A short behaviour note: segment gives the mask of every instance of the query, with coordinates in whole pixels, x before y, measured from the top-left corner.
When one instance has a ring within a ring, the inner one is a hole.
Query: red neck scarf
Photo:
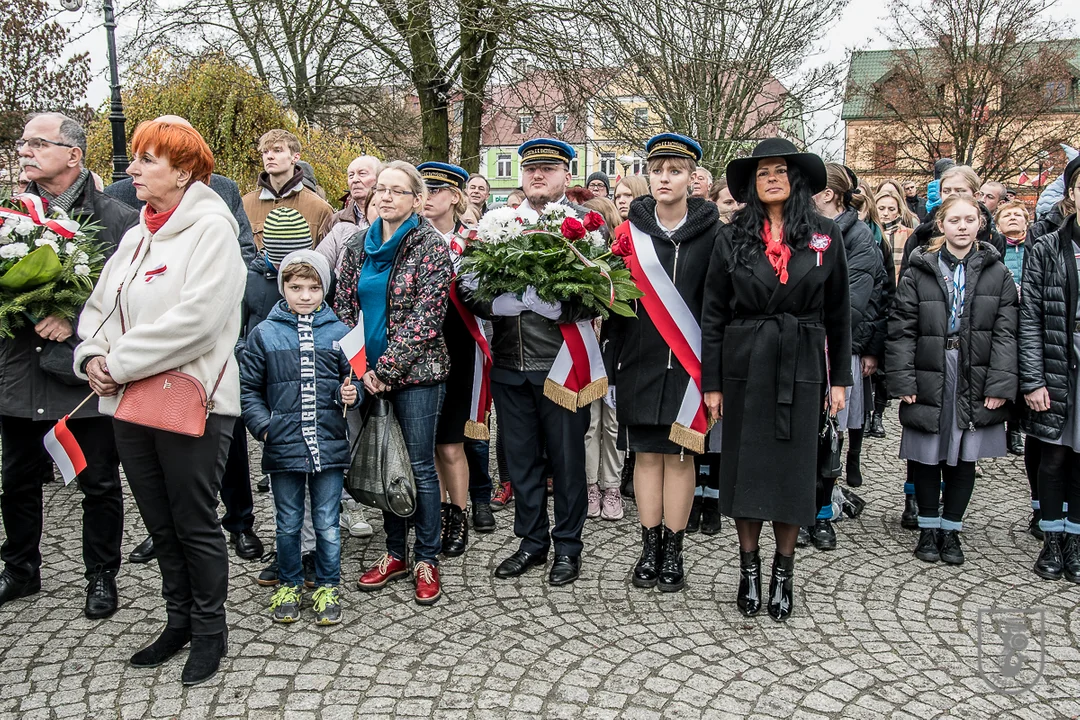
[[[175,206],[168,211],[160,212],[155,211],[152,206],[146,203],[144,217],[145,223],[148,229],[152,234],[156,234],[172,215],[178,206]]]
[[[791,253],[790,247],[783,241],[783,237],[776,241],[772,239],[770,222],[767,218],[764,222],[763,236],[766,257],[776,273],[781,284],[786,284],[788,280],[787,266]]]

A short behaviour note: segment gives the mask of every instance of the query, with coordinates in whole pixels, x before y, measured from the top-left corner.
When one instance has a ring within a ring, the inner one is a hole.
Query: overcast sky
[[[848,51],[855,49],[882,49],[888,46],[876,34],[887,16],[887,0],[850,0],[840,19],[825,38],[821,55],[815,62],[843,62]],[[95,0],[90,0],[90,6],[77,13],[60,13],[59,20],[70,23],[75,31],[83,35],[74,47],[76,51],[88,50],[93,64],[94,79],[89,89],[88,100],[92,107],[97,107],[109,97],[107,56],[105,32],[100,19],[100,4]],[[842,159],[843,145],[843,127],[838,121],[840,108],[838,103],[835,108],[811,118],[811,136],[819,136],[831,129],[829,136],[815,143],[813,149],[833,159]],[[1056,14],[1073,19],[1074,27],[1080,26],[1080,3],[1075,0],[1058,0]],[[120,17],[120,34],[122,43],[125,30],[131,32],[131,26],[124,22],[124,0],[114,0]],[[58,0],[48,0],[52,6],[58,7]]]

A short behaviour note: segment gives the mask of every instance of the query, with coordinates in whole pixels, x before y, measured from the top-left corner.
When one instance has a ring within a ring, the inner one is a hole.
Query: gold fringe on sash
[[[675,422],[671,427],[669,439],[680,446],[702,455],[705,451],[705,434],[701,433]]]
[[[477,440],[490,440],[489,426],[485,423],[479,423],[470,419],[466,421],[465,430],[465,436],[470,439]]]
[[[578,399],[578,394],[561,385],[547,377],[544,384],[544,395],[558,405],[570,411],[575,411],[579,408]]]
[[[608,381],[606,376],[592,382],[580,391],[577,396],[577,408],[586,407],[596,400],[605,397],[608,391]]]

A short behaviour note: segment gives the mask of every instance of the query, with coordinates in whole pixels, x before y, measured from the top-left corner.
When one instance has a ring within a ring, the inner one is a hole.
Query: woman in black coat
[[[646,146],[651,194],[632,201],[627,221],[617,229],[613,252],[623,256],[639,288],[647,295],[637,302],[635,320],[614,315],[605,322],[612,384],[617,388],[616,416],[620,426],[618,448],[635,452],[634,488],[642,529],[642,551],[631,578],[634,585],[673,593],[684,586],[682,543],[696,487],[695,454],[703,453],[707,426],[701,394],[700,359],[684,351],[700,343],[701,310],[707,271],[718,228],[717,206],[703,199],[689,197],[691,178],[702,151],[694,140],[667,132],[650,139]]]
[[[767,610],[775,620],[787,620],[793,609],[794,550],[799,527],[812,524],[817,514],[816,493],[818,434],[826,404],[826,339],[832,371],[831,412],[844,409],[846,387],[851,385],[849,287],[846,258],[838,225],[816,214],[811,196],[825,188],[826,170],[818,155],[799,152],[791,142],[773,137],[758,144],[750,157],[729,162],[726,174],[731,194],[746,205],[719,233],[709,268],[702,317],[703,389],[712,419],[723,419],[720,496],[721,512],[735,519],[740,543],[740,581],[737,603],[744,615],[754,615],[761,609],[759,541],[763,521],[772,521],[776,544]]]
[[[1037,438],[1040,451],[1037,474],[1040,521],[1044,545],[1035,566],[1035,573],[1047,579],[1059,579],[1063,576],[1073,582],[1080,582],[1080,478],[1076,468],[1080,458],[1080,377],[1076,369],[1080,358],[1080,328],[1077,324],[1080,291],[1077,273],[1080,254],[1080,229],[1076,215],[1072,214],[1058,230],[1040,238],[1025,254],[1021,293],[1019,351],[1020,388],[1031,411],[1023,426],[1030,439]],[[1073,160],[1066,169],[1066,191],[1073,199],[1080,198],[1080,160]],[[1063,509],[1063,503],[1068,503],[1068,514]]]
[[[917,500],[920,537],[914,554],[922,561],[961,564],[964,560],[959,534],[975,481],[975,462],[981,458],[1006,455],[1005,422],[1011,414],[1006,402],[1017,395],[1017,295],[1015,285],[997,250],[976,240],[983,219],[978,202],[966,196],[948,196],[935,214],[943,237],[912,253],[909,270],[901,277],[890,322],[886,358],[887,386],[892,396],[901,398],[899,417],[903,430],[899,456],[907,461]],[[939,514],[943,483],[943,511]]]
[[[860,465],[864,420],[872,395],[868,379],[875,371],[884,349],[885,329],[886,273],[871,228],[859,218],[858,212],[851,204],[857,184],[854,174],[843,165],[827,163],[827,188],[813,197],[819,214],[835,220],[841,231],[847,259],[850,292],[851,336],[852,343],[848,360],[854,383],[848,392],[845,409],[838,413],[839,429],[848,433],[847,470],[846,478],[848,486],[857,487],[862,484]],[[836,549],[836,536],[832,524],[832,500],[835,478],[819,478],[817,502],[818,514],[813,527],[808,529],[810,541],[820,550]]]

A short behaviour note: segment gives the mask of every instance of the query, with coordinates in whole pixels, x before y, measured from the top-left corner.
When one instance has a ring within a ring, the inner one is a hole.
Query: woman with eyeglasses
[[[453,268],[444,237],[420,215],[427,197],[424,180],[414,166],[399,160],[387,164],[373,189],[380,218],[365,231],[354,236],[346,245],[334,308],[341,320],[352,327],[363,321],[368,368],[361,379],[368,393],[381,394],[391,403],[406,443],[417,489],[416,510],[410,519],[417,530],[412,570],[415,581],[415,601],[423,606],[436,603],[442,593],[437,564],[442,541],[439,482],[434,455],[436,431],[449,369],[449,356],[442,332]],[[357,581],[360,590],[375,590],[410,573],[407,554],[408,519],[384,511],[387,553]]]

